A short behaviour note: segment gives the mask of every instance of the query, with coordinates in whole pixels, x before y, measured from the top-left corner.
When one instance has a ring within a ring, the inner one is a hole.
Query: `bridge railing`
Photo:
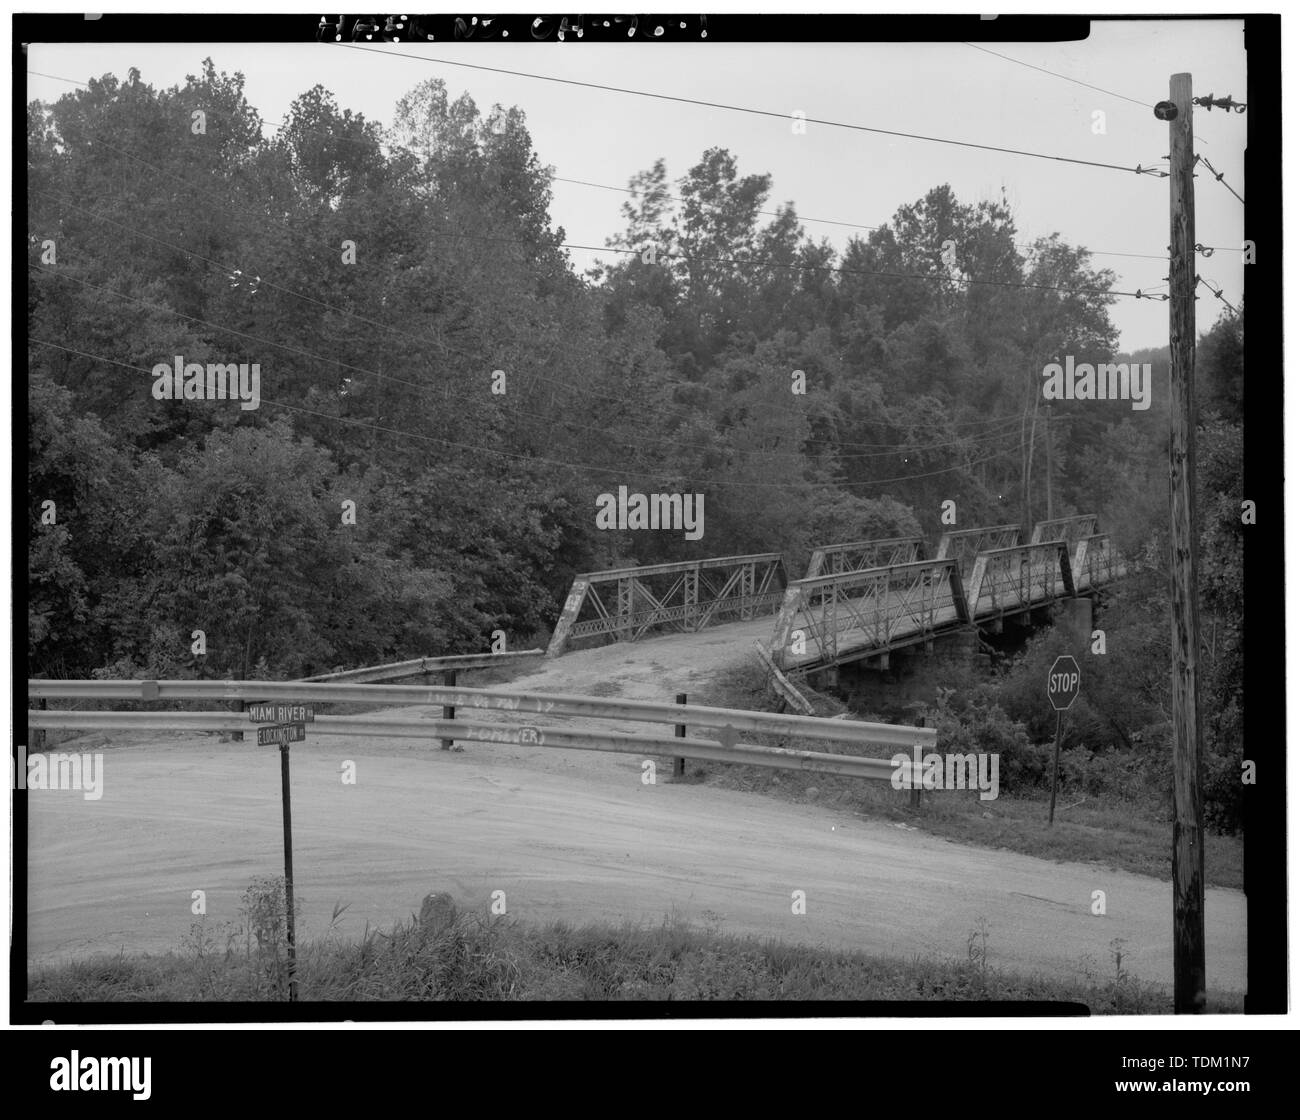
[[[960,530],[955,530],[944,533],[937,544],[935,559],[954,559],[960,562],[963,573],[969,573],[975,557],[981,552],[1001,549],[1020,545],[1020,529],[1018,525],[1001,525]]]
[[[813,549],[804,579],[809,579],[818,577],[918,561],[924,558],[924,539],[919,536],[852,542],[823,546]]]
[[[737,742],[737,735],[748,732],[831,741],[845,748],[933,748],[937,734],[933,729],[837,719],[599,697],[427,686],[334,684],[248,681],[127,681],[29,680],[30,699],[89,699],[103,702],[126,701],[209,700],[213,702],[290,701],[301,704],[362,702],[401,705],[429,705],[523,718],[523,726],[469,719],[318,715],[308,726],[308,743],[314,736],[394,736],[689,757],[889,780],[894,770],[888,759],[785,749]],[[248,719],[232,712],[28,710],[30,729],[233,732],[250,730]],[[714,729],[719,735],[704,739],[540,725],[536,716],[575,717]]]
[[[1093,536],[1097,533],[1097,516],[1093,514],[1079,515],[1043,521],[1036,523],[1032,532],[1030,544],[1036,544],[1054,541],[1064,541],[1072,547],[1082,538]]]
[[[1072,596],[1075,591],[1069,551],[1063,540],[982,552],[976,556],[966,583],[967,610],[972,619],[1026,611],[1062,596]]]
[[[721,621],[747,620],[778,608],[787,582],[781,553],[750,554],[586,573],[575,578],[546,652],[549,658],[560,654],[571,639],[601,634],[622,641],[635,640],[652,628],[664,627],[691,632]]]
[[[772,658],[781,669],[835,664],[845,655],[861,649],[886,650],[906,639],[912,640],[969,621],[959,563],[954,559],[920,561],[791,582],[786,591],[769,648]]]
[[[1071,567],[1075,586],[1077,590],[1090,589],[1120,579],[1126,574],[1126,568],[1117,550],[1113,548],[1109,534],[1096,534],[1078,539],[1072,550]]]

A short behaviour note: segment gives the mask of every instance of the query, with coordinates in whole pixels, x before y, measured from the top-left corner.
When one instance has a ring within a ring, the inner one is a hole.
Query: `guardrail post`
[[[673,757],[673,777],[685,777],[685,757]],[[675,737],[681,739],[686,738],[686,724],[676,724],[675,729]],[[679,692],[676,696],[676,704],[687,705],[687,694]]]
[[[920,810],[922,790],[918,781],[918,777],[913,767],[912,772],[912,787],[909,793],[909,804],[911,808]],[[916,720],[916,726],[924,728],[929,726],[929,714],[922,714]]]
[[[246,710],[246,702],[242,699],[234,701],[234,710],[242,716]],[[232,741],[241,742],[245,739],[243,731],[235,731],[231,733]]]
[[[445,669],[442,674],[444,687],[455,687],[457,680],[457,672],[453,669]],[[444,705],[442,711],[443,719],[447,721],[455,720],[455,707],[451,705]],[[445,737],[441,742],[441,750],[450,750],[455,740]]]
[[[34,736],[29,736],[29,740],[31,740],[33,749],[40,751],[44,750],[46,739],[46,734],[44,729],[37,729]],[[43,697],[38,700],[38,709],[42,711],[47,709],[47,700]]]

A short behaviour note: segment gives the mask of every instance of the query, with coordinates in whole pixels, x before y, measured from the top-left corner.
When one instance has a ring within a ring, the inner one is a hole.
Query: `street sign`
[[[258,727],[258,746],[272,745],[285,746],[291,743],[305,741],[305,724],[300,721],[291,723],[271,724]]]
[[[1068,710],[1079,694],[1081,675],[1077,661],[1072,656],[1064,655],[1057,658],[1049,671],[1048,684],[1048,695],[1053,708],[1059,712]]]
[[[249,704],[247,711],[250,721],[254,723],[292,723],[313,722],[315,717],[314,706],[302,704],[278,703]]]
[[[314,707],[310,705],[286,703],[261,703],[248,706],[247,713],[251,722],[257,724],[258,746],[278,746],[280,750],[285,877],[286,915],[286,947],[289,981],[289,1001],[297,1001],[295,912],[292,858],[292,835],[290,781],[290,744],[306,741],[305,721],[315,721]]]

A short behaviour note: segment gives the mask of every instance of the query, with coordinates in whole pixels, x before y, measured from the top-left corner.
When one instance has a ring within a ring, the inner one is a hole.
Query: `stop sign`
[[[1078,664],[1072,656],[1064,655],[1057,658],[1049,671],[1048,684],[1049,700],[1056,711],[1067,711],[1079,694],[1081,676]]]

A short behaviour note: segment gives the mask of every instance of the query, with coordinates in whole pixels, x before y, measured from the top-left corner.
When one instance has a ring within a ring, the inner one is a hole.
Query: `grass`
[[[693,761],[688,767],[689,781],[838,806],[872,819],[905,824],[958,843],[1011,851],[1047,859],[1100,864],[1109,868],[1167,880],[1172,879],[1171,826],[1166,816],[1137,802],[1080,797],[1068,789],[1059,790],[1055,823],[1047,825],[1048,793],[1034,789],[1018,796],[1003,790],[995,800],[981,801],[974,791],[925,791],[919,810],[909,806],[909,793],[884,783],[827,774]],[[713,678],[711,691],[699,702],[718,706],[757,709],[767,707],[769,695],[762,685],[762,672],[743,667]],[[1204,840],[1206,885],[1242,889],[1242,839],[1207,831]],[[746,741],[828,753],[850,753],[838,745],[818,740],[791,740],[783,744],[772,736],[746,735]],[[813,697],[819,714],[833,714],[836,702],[824,697]]]
[[[1123,967],[1123,944],[1112,945],[1113,959],[1105,969],[1083,960],[1073,976],[1050,977],[1003,971],[988,965],[989,929],[985,923],[970,932],[965,960],[903,959],[734,937],[668,920],[656,928],[553,924],[533,927],[511,919],[461,913],[437,927],[413,919],[386,932],[368,931],[360,940],[343,940],[334,934],[300,945],[297,977],[301,1001],[903,1001],[1065,1001],[1082,1004],[1094,1014],[1169,1014],[1173,996],[1157,986],[1134,981]],[[53,1002],[108,1001],[283,1001],[287,995],[283,947],[265,936],[255,944],[248,928],[223,929],[201,919],[183,948],[161,955],[124,955],[32,969],[28,979],[28,1000]],[[1210,1012],[1240,1013],[1239,997],[1211,995]]]

